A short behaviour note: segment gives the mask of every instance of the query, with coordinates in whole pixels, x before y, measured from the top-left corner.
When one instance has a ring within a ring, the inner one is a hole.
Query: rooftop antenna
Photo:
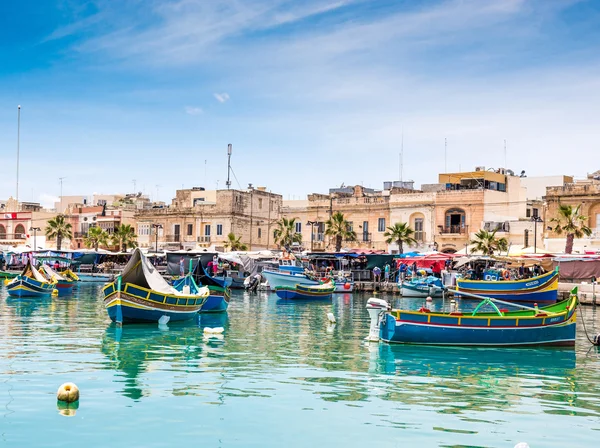
[[[232,148],[232,144],[228,144],[227,155],[228,153],[228,170],[227,179],[226,183],[227,189],[230,189],[231,184],[230,177],[231,167],[230,160],[231,162]]]
[[[444,156],[444,160],[445,166],[444,171],[445,173],[449,172],[447,170],[447,138],[445,138],[445,143]]]
[[[399,179],[402,183],[403,177],[403,133],[402,131],[401,142],[401,151],[399,157]]]
[[[16,180],[16,193],[17,209],[18,211],[19,189],[19,164],[20,142],[20,113],[21,107],[22,106],[18,105],[18,125],[17,146],[17,159]]]
[[[61,177],[59,178],[60,186],[60,201],[61,213],[64,213],[63,204],[63,180],[67,177]]]

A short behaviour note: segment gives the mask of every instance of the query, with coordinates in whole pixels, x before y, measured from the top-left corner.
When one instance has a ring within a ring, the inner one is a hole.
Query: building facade
[[[243,243],[247,245],[249,250],[261,250],[275,247],[273,237],[274,224],[281,216],[282,196],[267,191],[265,187],[251,188],[244,190],[216,190],[208,191],[200,187],[189,189],[177,190],[176,196],[172,201],[171,205],[138,211],[135,216],[137,223],[138,244],[143,247],[173,250],[206,248],[210,247],[219,250],[223,249],[229,233],[233,233]]]

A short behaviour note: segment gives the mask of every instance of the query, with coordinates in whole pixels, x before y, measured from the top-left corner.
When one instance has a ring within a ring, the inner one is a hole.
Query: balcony
[[[438,226],[441,235],[442,234],[460,234],[458,235],[468,234],[468,226],[460,225],[451,225],[449,226]]]
[[[165,237],[165,241],[168,242],[180,242],[181,238],[181,236],[180,234],[176,234],[174,235],[166,235]]]
[[[87,234],[86,232],[73,232],[73,235],[74,239],[80,238],[84,238],[88,235]]]
[[[367,232],[362,232],[357,235],[357,239],[362,242],[370,242],[372,239],[372,234]]]
[[[197,237],[197,242],[200,243],[210,243],[211,241],[211,236],[204,235],[206,236],[201,236]]]
[[[23,233],[15,233],[11,234],[1,233],[0,236],[0,241],[8,241],[21,240],[25,240],[27,236]]]

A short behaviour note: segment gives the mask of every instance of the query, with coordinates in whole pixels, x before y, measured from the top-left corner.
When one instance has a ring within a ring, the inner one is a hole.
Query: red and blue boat
[[[275,288],[275,293],[279,298],[289,300],[319,300],[330,299],[332,298],[332,294],[335,290],[335,285],[331,282],[314,286],[307,286],[298,284],[293,287],[289,286],[282,286]]]
[[[193,260],[190,260],[190,273],[173,281],[173,287],[179,291],[189,291],[193,293],[203,287],[207,287],[210,292],[200,311],[202,313],[218,313],[227,311],[230,299],[230,290],[227,285],[227,279],[210,276],[202,264],[200,259],[192,269]]]
[[[485,281],[477,280],[457,279],[457,284],[455,296],[460,296],[460,292],[488,297],[502,300],[510,302],[516,302],[546,304],[556,303],[558,296],[558,285],[559,277],[558,268],[545,274],[527,279],[517,280],[503,280]]]
[[[37,297],[39,298],[50,297],[55,289],[55,285],[49,281],[28,261],[22,273],[18,275],[14,278],[5,280],[5,284],[9,295],[13,297]]]
[[[574,288],[569,299],[541,308],[533,308],[521,306],[522,310],[510,311],[498,309],[492,298],[485,299],[472,312],[464,313],[457,311],[447,313],[433,312],[423,307],[417,311],[387,309],[387,303],[378,299],[370,299],[367,306],[371,317],[371,330],[379,324],[379,338],[385,342],[424,345],[461,346],[569,346],[575,345],[576,327],[577,289]],[[485,304],[491,306],[492,312],[480,312]]]
[[[76,275],[69,270],[67,270],[59,274],[47,264],[43,264],[40,268],[40,272],[46,277],[48,281],[54,284],[59,296],[67,295],[72,293],[74,287],[78,279]]]

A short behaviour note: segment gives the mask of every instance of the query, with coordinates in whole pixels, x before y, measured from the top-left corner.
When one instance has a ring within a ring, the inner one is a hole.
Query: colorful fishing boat
[[[15,297],[50,297],[55,289],[55,285],[49,281],[28,261],[22,273],[11,279],[6,279],[5,282],[9,295]]]
[[[13,271],[6,271],[0,270],[0,279],[12,279],[19,275],[20,273],[21,272]]]
[[[215,283],[203,286],[209,290],[209,295],[200,310],[203,313],[215,313],[227,311],[230,298],[229,289],[219,286]],[[201,289],[193,278],[193,274],[187,274],[187,275],[173,281],[173,287],[179,291],[187,291],[194,293]],[[206,277],[203,281],[207,282],[209,281]]]
[[[559,276],[558,269],[545,274],[527,279],[517,280],[508,280],[488,281],[457,279],[457,285],[455,295],[459,296],[461,291],[467,293],[485,296],[512,302],[526,302],[544,304],[556,303],[558,295],[558,286]]]
[[[78,278],[73,272],[68,269],[60,274],[53,269],[48,265],[45,264],[40,267],[40,272],[46,277],[49,282],[54,283],[59,296],[67,295],[72,293],[74,285],[77,283]]]
[[[209,293],[208,288],[200,288],[196,294],[180,292],[166,282],[160,274],[141,252],[137,247],[120,276],[113,282],[103,288],[105,306],[111,320],[119,323],[179,321],[193,318],[198,313],[205,302]]]
[[[320,285],[312,286],[297,285],[294,287],[284,286],[276,288],[275,291],[278,297],[287,300],[316,300],[331,299],[335,288],[332,282],[328,282]]]
[[[398,286],[403,297],[416,297],[421,298],[430,297],[434,298],[443,296],[443,285],[440,278],[432,276],[427,277],[418,277],[401,282]]]
[[[289,287],[293,288],[297,285],[308,286],[317,286],[321,283],[318,279],[314,279],[304,274],[296,272],[286,272],[278,271],[264,270],[260,273],[267,281],[271,290],[276,290],[282,287]],[[348,293],[353,291],[354,284],[350,279],[344,278],[334,281],[334,293]]]
[[[448,313],[431,312],[424,307],[417,311],[403,310],[389,310],[387,302],[377,299],[369,299],[367,306],[371,319],[371,332],[368,340],[374,340],[373,335],[386,342],[410,344],[456,346],[571,346],[575,345],[576,324],[577,288],[574,288],[569,299],[543,308],[520,306],[521,310],[514,311],[500,310],[493,299],[484,299],[473,312],[463,313],[457,311]],[[489,305],[494,312],[481,312],[483,305]]]

